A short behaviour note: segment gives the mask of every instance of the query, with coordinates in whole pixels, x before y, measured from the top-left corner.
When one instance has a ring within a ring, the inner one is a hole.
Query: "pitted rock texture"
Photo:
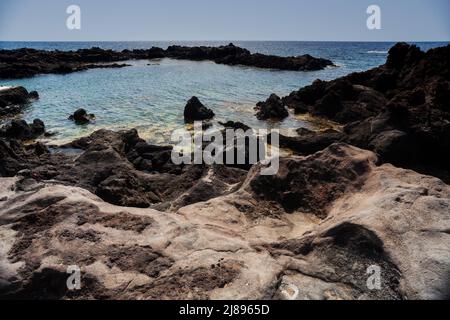
[[[290,157],[281,159],[279,174],[268,179],[260,174],[263,165],[255,165],[240,188],[227,194],[180,208],[173,212],[163,212],[148,208],[127,208],[106,203],[85,189],[63,185],[55,181],[37,181],[26,177],[0,178],[0,280],[0,296],[4,298],[67,299],[284,299],[293,298],[301,299],[449,299],[448,276],[450,269],[450,187],[438,179],[384,164],[378,167],[374,153],[343,144],[334,144],[329,148],[308,157]],[[67,268],[77,264],[82,270],[82,288],[79,292],[66,290]],[[285,184],[293,184],[292,192],[303,193],[309,200],[306,206],[301,200],[286,209],[279,200],[286,195]],[[381,290],[370,290],[367,286],[367,269],[374,266],[382,268]]]

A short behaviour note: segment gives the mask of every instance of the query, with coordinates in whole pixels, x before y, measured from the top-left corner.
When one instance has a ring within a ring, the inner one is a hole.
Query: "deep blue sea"
[[[120,69],[97,69],[66,75],[45,75],[19,80],[0,80],[0,86],[21,85],[30,91],[37,90],[41,99],[32,103],[24,111],[23,117],[28,121],[39,118],[45,122],[48,130],[56,133],[48,142],[61,143],[90,133],[101,128],[117,129],[137,128],[142,137],[153,143],[167,143],[172,131],[183,126],[183,109],[188,99],[195,95],[217,114],[215,122],[228,120],[241,121],[256,128],[276,127],[286,131],[303,126],[310,127],[311,123],[300,117],[292,116],[281,122],[267,124],[256,119],[253,108],[258,101],[265,100],[272,92],[282,96],[309,84],[316,79],[330,80],[353,72],[366,70],[385,63],[388,49],[395,43],[329,42],[251,42],[226,41],[222,42],[0,42],[0,49],[12,49],[25,47],[49,50],[72,50],[97,46],[102,48],[115,50],[147,48],[154,46],[165,48],[172,44],[217,46],[232,42],[253,52],[286,56],[309,54],[318,57],[331,59],[338,67],[314,72],[302,72],[267,70],[246,67],[218,65],[212,62],[197,62],[166,59],[155,61],[142,60],[128,62],[133,66]],[[97,116],[96,123],[78,127],[67,119],[70,114],[81,106]],[[448,43],[416,43],[424,50],[444,45]]]

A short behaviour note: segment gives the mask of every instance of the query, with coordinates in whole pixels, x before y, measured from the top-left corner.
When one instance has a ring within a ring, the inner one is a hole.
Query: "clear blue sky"
[[[450,41],[450,0],[131,0],[123,1],[99,0],[0,0],[0,40],[43,40],[80,41],[147,40],[307,40],[400,41]],[[72,4],[78,4],[82,10],[82,31],[71,31],[66,28],[66,8]],[[373,3],[379,5],[382,10],[382,30],[369,31],[366,26],[366,8]]]

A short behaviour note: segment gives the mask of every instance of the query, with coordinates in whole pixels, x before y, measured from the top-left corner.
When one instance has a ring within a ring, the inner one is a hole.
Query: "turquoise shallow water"
[[[137,128],[141,136],[153,143],[168,143],[172,130],[183,127],[183,110],[187,100],[194,94],[217,114],[215,122],[228,120],[241,121],[255,128],[277,127],[287,131],[310,124],[293,116],[281,122],[267,124],[256,119],[253,108],[258,101],[265,100],[272,92],[282,96],[311,83],[316,79],[330,80],[352,72],[366,70],[384,63],[392,43],[344,43],[322,42],[235,42],[235,44],[247,48],[253,52],[258,52],[288,56],[308,53],[315,56],[330,59],[339,66],[315,72],[299,72],[266,70],[251,68],[219,65],[212,62],[197,62],[166,59],[155,61],[140,60],[127,62],[133,66],[120,69],[98,69],[65,75],[44,75],[27,79],[0,81],[0,85],[20,85],[39,92],[40,100],[32,103],[24,111],[23,116],[28,122],[38,117],[45,122],[47,129],[57,133],[47,141],[54,143],[62,143],[90,133],[101,128],[120,129]],[[145,42],[89,43],[46,43],[0,42],[0,48],[12,49],[22,47],[32,47],[40,49],[50,49],[71,50],[95,46],[120,50],[127,48],[147,48],[153,45],[166,47],[172,43]],[[80,106],[97,115],[96,123],[85,126],[76,126],[66,118]],[[424,49],[443,45],[443,43],[427,43],[419,45]],[[209,43],[182,43],[186,45],[218,45],[227,43],[207,42]]]

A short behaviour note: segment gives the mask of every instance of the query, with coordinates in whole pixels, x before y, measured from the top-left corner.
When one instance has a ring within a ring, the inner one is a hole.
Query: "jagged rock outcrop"
[[[38,162],[41,156],[50,152],[47,147],[41,143],[28,144],[24,144],[20,141],[13,139],[8,139],[0,138],[0,177],[12,177],[22,170],[27,170]]]
[[[214,47],[193,47],[171,46],[166,50],[154,47],[145,50],[141,49],[117,51],[107,50],[96,47],[74,51],[47,51],[24,48],[15,50],[0,50],[0,78],[24,78],[34,76],[38,74],[65,74],[95,68],[120,68],[130,66],[126,64],[112,63],[136,59],[158,59],[167,57],[176,59],[201,60],[210,60],[218,63],[230,65],[243,65],[261,68],[301,71],[319,70],[334,64],[329,60],[306,55],[295,57],[282,57],[259,54],[252,54],[247,50],[230,44],[226,46]]]
[[[161,210],[173,210],[177,207],[209,199],[230,192],[243,181],[247,173],[243,169],[227,167],[223,165],[212,166],[200,165],[174,165],[171,160],[172,147],[150,145],[140,138],[135,130],[115,132],[106,130],[99,130],[91,135],[59,147],[52,147],[53,152],[49,152],[46,147],[40,144],[26,146],[15,140],[0,140],[0,176],[13,177],[23,170],[27,170],[26,176],[31,177],[37,181],[53,180],[63,184],[80,187],[90,191],[109,203],[131,207],[157,207]]]
[[[29,93],[24,87],[18,87],[0,87],[0,116],[12,116],[20,112],[23,106],[31,101],[39,98],[38,92],[34,91]]]
[[[282,159],[279,174],[268,178],[260,175],[261,165],[253,167],[241,188],[228,194],[178,209],[176,214],[144,209],[119,207],[108,204],[84,189],[62,185],[55,181],[37,181],[28,177],[0,178],[0,235],[3,243],[0,253],[0,297],[5,298],[58,299],[316,299],[449,299],[448,276],[450,269],[450,259],[447,254],[450,243],[450,187],[437,179],[387,165],[376,166],[377,158],[373,153],[342,144],[336,144],[310,157],[291,157]],[[74,265],[81,267],[81,291],[67,290],[67,267]],[[371,290],[367,285],[367,270],[374,267],[381,269],[381,290]],[[289,209],[283,206],[285,196],[289,199]],[[286,194],[286,186],[292,187],[292,194]],[[297,201],[294,192],[301,196]]]
[[[259,120],[265,120],[272,119],[277,120],[275,119],[281,120],[289,116],[289,114],[283,102],[280,97],[273,93],[265,102],[260,102],[256,105],[255,110],[257,111],[256,116]]]
[[[449,176],[450,168],[450,102],[448,98],[450,94],[450,45],[423,52],[414,45],[399,43],[390,50],[386,64],[364,72],[356,73],[328,82],[317,80],[311,85],[294,92],[283,99],[284,104],[292,108],[298,113],[309,113],[332,120],[344,125],[342,135],[333,134],[332,140],[345,142],[366,149],[375,151],[382,161],[435,174],[440,177]],[[323,134],[284,140],[301,154],[317,151],[323,144],[328,145],[332,141],[328,139],[329,133]],[[317,146],[310,147],[317,140]]]
[[[327,83],[323,81],[317,80],[310,87],[306,87],[299,90],[284,98],[283,101],[288,107],[293,108],[296,113],[304,113],[309,112],[314,115],[324,117],[340,123],[347,123],[363,119],[378,114],[386,105],[388,101],[383,94],[369,87],[358,84],[354,84],[344,77]]]
[[[214,112],[203,105],[198,98],[194,96],[187,103],[184,110],[184,118],[185,122],[190,123],[197,121],[209,120],[213,118],[215,116]]]

